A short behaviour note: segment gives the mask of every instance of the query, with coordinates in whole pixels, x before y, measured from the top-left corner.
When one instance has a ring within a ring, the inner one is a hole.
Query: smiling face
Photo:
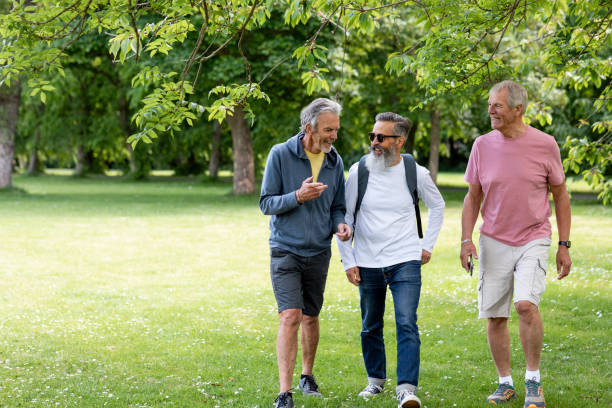
[[[394,164],[400,160],[401,147],[404,141],[404,137],[385,137],[381,143],[376,136],[371,142],[370,150],[375,157],[379,157],[383,156],[388,167]],[[389,136],[395,135],[395,122],[381,121],[377,121],[374,126],[372,132],[376,134],[381,134]]]
[[[507,96],[508,90],[505,88],[501,88],[498,92],[491,94],[488,101],[488,111],[490,118],[492,128],[497,130],[504,134],[509,134],[514,129],[522,126],[522,105],[518,105],[513,108],[509,107]]]
[[[338,136],[338,131],[340,127],[339,116],[332,112],[324,112],[319,115],[316,127],[314,130],[310,125],[306,125],[305,134],[305,148],[312,153],[319,154],[322,150],[325,154],[330,152],[333,144]]]

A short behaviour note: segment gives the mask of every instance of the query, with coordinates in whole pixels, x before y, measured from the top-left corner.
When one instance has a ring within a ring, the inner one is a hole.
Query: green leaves
[[[586,138],[578,139],[568,137],[563,147],[568,149],[568,154],[563,163],[566,171],[571,170],[582,175],[583,179],[592,187],[597,190],[601,190],[598,197],[606,205],[612,203],[612,180],[609,179],[610,170],[612,169],[612,121],[608,121],[604,124],[597,124],[601,127],[601,131],[607,130],[607,134],[595,142],[590,141]],[[581,169],[585,166],[588,167],[580,173]]]
[[[155,89],[143,99],[143,105],[132,118],[133,122],[143,130],[128,137],[128,141],[134,148],[140,140],[146,143],[150,143],[159,136],[160,133],[178,131],[185,123],[192,127],[194,122],[204,111],[204,107],[194,102],[186,101],[184,97],[187,94],[192,94],[193,90],[190,84],[178,82],[166,81],[162,81],[159,86]]]
[[[233,84],[230,86],[221,85],[214,88],[209,92],[209,97],[215,95],[226,95],[212,102],[212,105],[205,108],[209,112],[208,121],[217,120],[221,123],[228,114],[232,117],[235,107],[240,106],[244,109],[247,118],[253,123],[255,117],[248,103],[248,99],[264,100],[270,104],[270,99],[260,88],[258,84],[250,83],[252,84]]]
[[[50,92],[55,90],[55,87],[51,85],[50,81],[37,78],[28,80],[27,85],[30,90],[30,96],[34,96],[39,95],[40,99],[42,103],[46,103],[46,92]]]
[[[321,45],[317,44],[313,41],[309,41],[303,46],[299,47],[293,52],[292,57],[298,59],[298,69],[304,64],[309,70],[301,75],[302,83],[306,85],[307,93],[310,94],[317,92],[323,89],[329,91],[329,84],[322,74],[329,72],[328,68],[319,67],[317,60],[324,64],[328,61],[325,53],[329,50]]]

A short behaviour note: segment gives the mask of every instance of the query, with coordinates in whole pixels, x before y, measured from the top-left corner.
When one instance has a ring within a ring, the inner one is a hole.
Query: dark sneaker
[[[397,392],[398,408],[421,408],[421,402],[419,398],[414,394],[416,393],[406,390],[402,390],[404,391]]]
[[[287,392],[280,393],[277,397],[275,401],[275,408],[294,408],[294,403],[292,399],[292,395],[291,392],[287,391]]]
[[[507,402],[515,398],[516,398],[516,393],[514,387],[506,383],[498,384],[498,387],[495,392],[488,397],[489,403],[495,405],[502,403]]]
[[[304,395],[313,396],[322,396],[318,386],[313,375],[302,375],[299,384],[299,388]]]
[[[542,408],[546,407],[543,391],[541,383],[531,380],[525,380],[525,386],[526,390],[524,408]]]
[[[368,384],[358,395],[358,396],[366,399],[374,396],[383,392],[383,387],[373,384]]]

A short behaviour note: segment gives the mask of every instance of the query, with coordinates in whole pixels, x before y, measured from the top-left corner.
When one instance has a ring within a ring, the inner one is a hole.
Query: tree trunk
[[[9,88],[5,86],[0,87],[0,188],[12,187],[12,169],[14,154],[14,143],[17,127],[21,87],[19,82],[15,82],[13,86]]]
[[[119,118],[120,126],[124,133],[126,140],[130,135],[132,131],[129,120],[129,108],[125,94],[121,89],[120,94],[118,100],[119,114]],[[126,142],[126,147],[128,151],[129,155],[129,169],[130,173],[135,174],[138,170],[138,166],[136,156],[131,144]]]
[[[40,129],[37,129],[35,133],[34,143],[33,144],[32,149],[28,163],[27,174],[29,175],[33,175],[38,173],[40,168],[38,153],[38,148],[40,141],[41,136]]]
[[[79,144],[77,148],[76,157],[76,162],[75,169],[73,175],[76,176],[80,176],[84,175],[85,169],[86,150],[84,145],[80,144]]]
[[[31,175],[38,174],[41,170],[40,163],[38,155],[38,148],[40,143],[41,135],[41,125],[39,120],[35,133],[34,139],[27,167],[26,174]],[[39,110],[39,118],[42,118],[45,110],[45,105],[41,103]]]
[[[231,129],[232,136],[234,163],[233,168],[234,172],[233,177],[233,194],[250,194],[255,192],[254,161],[254,156],[249,125],[245,118],[245,113],[242,108],[238,107],[234,110],[234,115],[225,117]]]
[[[429,168],[430,174],[435,184],[437,179],[437,175],[439,166],[439,153],[441,133],[440,128],[440,110],[436,106],[431,112],[431,124],[430,145]]]
[[[129,153],[129,170],[132,174],[137,172],[138,168],[136,156],[131,144],[127,143],[126,145]]]
[[[216,119],[213,123],[213,132],[211,146],[211,150],[209,166],[209,175],[210,179],[216,180],[218,178],[218,174],[220,163],[220,146],[222,135],[222,128],[220,123]]]

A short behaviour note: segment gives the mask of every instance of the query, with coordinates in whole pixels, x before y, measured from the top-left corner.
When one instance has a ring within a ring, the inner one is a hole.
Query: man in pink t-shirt
[[[488,399],[490,403],[497,404],[511,400],[516,396],[510,369],[510,343],[507,324],[512,302],[519,316],[519,330],[526,363],[525,385],[526,389],[524,408],[545,408],[539,366],[543,337],[543,327],[538,305],[545,287],[548,253],[551,242],[549,188],[553,195],[559,239],[556,261],[559,280],[570,274],[569,236],[571,221],[570,203],[558,146],[554,138],[524,123],[523,118],[527,104],[527,93],[521,85],[511,81],[504,81],[491,88],[488,111],[493,131],[476,139],[471,152],[465,178],[469,185],[469,190],[464,200],[460,259],[463,267],[469,271],[471,258],[478,258],[475,246],[471,239],[480,209],[483,221],[480,231],[480,266],[478,290],[479,318],[487,318],[487,334],[491,353],[499,375],[499,387]]]

